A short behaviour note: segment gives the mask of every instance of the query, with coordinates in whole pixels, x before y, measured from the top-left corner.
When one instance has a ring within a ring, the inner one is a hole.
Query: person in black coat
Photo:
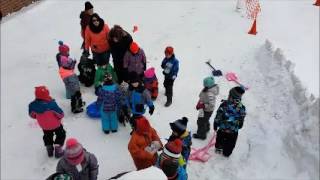
[[[133,40],[130,34],[124,30],[123,30],[121,26],[117,25],[113,25],[115,26],[109,31],[108,40],[113,60],[114,66],[115,71],[117,75],[119,84],[121,84],[125,79],[125,74],[126,72],[123,67],[123,61],[124,55],[129,48]]]

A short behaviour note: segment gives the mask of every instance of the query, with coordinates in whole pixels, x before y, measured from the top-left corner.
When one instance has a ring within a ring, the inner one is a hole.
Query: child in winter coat
[[[35,95],[36,99],[29,104],[29,116],[34,119],[37,119],[38,123],[42,129],[44,134],[43,137],[44,143],[46,147],[47,151],[49,157],[53,157],[53,151],[55,156],[57,159],[63,155],[63,151],[62,147],[64,143],[66,137],[66,133],[63,127],[61,120],[64,116],[62,109],[58,106],[54,99],[50,98],[49,91],[45,86],[39,86],[35,88]],[[54,138],[55,135],[55,140]]]
[[[73,113],[79,113],[83,111],[84,102],[82,100],[80,89],[80,83],[78,77],[74,72],[74,68],[76,63],[76,61],[72,59],[65,56],[62,56],[61,59],[61,66],[59,69],[59,73],[65,85],[67,93],[67,97],[69,94],[71,97],[71,109]]]
[[[144,52],[142,48],[140,48],[136,42],[132,42],[129,49],[124,56],[124,60],[123,65],[124,68],[127,73],[127,77],[125,78],[126,80],[130,79],[129,76],[132,72],[134,72],[142,79],[144,75],[144,71],[146,70],[146,57]]]
[[[113,82],[116,83],[118,82],[117,76],[113,68],[109,63],[98,67],[96,72],[95,75],[94,83],[95,87],[95,94],[98,95],[98,92],[101,88],[104,82],[104,78],[107,73],[110,73],[112,76]]]
[[[83,55],[82,55],[80,59],[80,61],[78,65],[78,69],[80,73],[80,75],[78,77],[80,82],[84,84],[86,87],[90,87],[94,82],[95,75],[96,71],[94,61]]]
[[[231,154],[236,144],[237,139],[238,135],[238,130],[242,128],[245,116],[246,116],[246,107],[242,104],[241,99],[242,96],[245,92],[244,88],[239,86],[232,88],[229,92],[229,96],[227,100],[223,100],[218,109],[216,115],[214,122],[214,129],[217,133],[215,148],[217,153],[221,153],[222,152],[224,156],[229,157]]]
[[[156,100],[156,99],[158,95],[158,81],[155,73],[155,69],[153,67],[148,69],[144,72],[144,80],[143,78],[145,88],[148,89],[151,95],[152,100]]]
[[[185,168],[186,170],[186,166],[190,155],[192,142],[191,133],[191,132],[186,130],[188,121],[188,118],[184,117],[181,118],[183,119],[179,119],[170,124],[170,125],[172,132],[171,137],[170,135],[168,142],[173,141],[177,139],[180,139],[182,142],[182,148],[181,155],[182,155],[179,159],[179,164]]]
[[[199,112],[197,123],[198,127],[197,133],[193,134],[193,137],[199,139],[203,140],[207,138],[207,134],[210,130],[210,124],[209,120],[214,110],[216,101],[216,97],[219,93],[219,87],[216,83],[215,85],[214,77],[206,77],[203,81],[203,85],[204,87],[202,91],[200,92],[199,96],[199,100],[196,109],[200,111]]]
[[[61,58],[62,56],[69,57],[69,50],[70,50],[68,45],[64,44],[63,41],[59,41],[58,43],[59,45],[58,49],[59,51],[56,56],[56,60],[59,68],[61,67]]]
[[[69,138],[66,142],[65,154],[63,158],[60,159],[57,165],[56,170],[57,173],[65,173],[70,174],[73,178],[73,180],[97,180],[98,172],[98,163],[96,158],[94,154],[87,152],[78,141],[77,139],[73,138]]]
[[[131,77],[133,78],[130,80],[129,91],[127,97],[126,105],[124,108],[125,113],[127,117],[129,116],[127,110],[128,106],[131,111],[132,115],[130,119],[130,123],[133,128],[135,127],[135,119],[145,113],[145,106],[146,104],[149,108],[149,114],[152,115],[154,111],[154,106],[150,96],[150,94],[148,90],[146,90],[141,81],[139,76],[138,75],[133,73]]]
[[[162,149],[162,144],[158,135],[154,128],[151,127],[148,121],[144,116],[140,116],[136,121],[136,128],[132,134],[131,138],[128,145],[128,149],[131,155],[137,170],[143,169],[155,165],[157,158],[157,152],[161,147]]]
[[[167,107],[171,105],[172,104],[173,88],[174,80],[176,79],[179,69],[179,62],[175,57],[174,51],[173,47],[169,46],[165,48],[165,57],[162,62],[161,66],[163,70],[164,78],[164,82],[163,84],[165,88],[165,94],[167,97],[167,102],[165,103],[165,107]]]
[[[164,147],[163,152],[162,152],[157,160],[156,166],[160,168],[164,172],[168,179],[169,180],[187,180],[187,174],[185,168],[179,165],[179,159],[181,156],[182,146],[182,142],[180,139],[176,139],[172,141],[169,141]]]
[[[102,130],[103,130],[105,134],[109,134],[110,130],[113,132],[117,132],[118,128],[118,111],[121,107],[121,95],[122,97],[121,91],[120,91],[118,86],[113,82],[111,74],[107,73],[105,77],[104,84],[99,92],[99,93],[97,101],[97,106],[99,107],[101,116],[102,126]]]

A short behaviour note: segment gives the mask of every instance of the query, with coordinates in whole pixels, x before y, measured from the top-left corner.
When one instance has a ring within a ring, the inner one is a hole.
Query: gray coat
[[[204,111],[209,112],[213,112],[215,107],[216,99],[216,97],[219,93],[219,87],[218,85],[214,85],[214,86],[210,88],[206,91],[201,91],[200,95],[199,96],[200,100],[198,100],[205,104],[205,106]]]
[[[80,91],[80,82],[77,75],[75,74],[72,75],[67,77],[62,80],[64,81],[67,91],[69,91],[69,92],[71,96],[75,94],[78,91]]]
[[[90,152],[85,151],[85,160],[81,163],[82,167],[82,171],[79,172],[76,167],[68,163],[68,162],[65,157],[61,158],[58,163],[57,166],[56,171],[58,172],[71,174],[73,176],[74,180],[97,180],[98,170],[98,165],[97,160],[94,154],[88,153]]]

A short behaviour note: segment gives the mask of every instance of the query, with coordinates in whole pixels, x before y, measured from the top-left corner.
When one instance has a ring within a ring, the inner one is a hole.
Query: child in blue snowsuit
[[[229,91],[229,95],[228,100],[223,100],[218,109],[214,121],[214,130],[217,131],[217,135],[215,147],[217,153],[223,153],[224,156],[229,157],[231,154],[236,144],[237,139],[238,135],[238,130],[242,128],[245,116],[246,116],[246,110],[245,106],[241,102],[241,98],[245,91],[242,87],[238,86],[233,88]]]
[[[174,80],[176,79],[179,69],[179,62],[175,57],[174,51],[173,47],[169,46],[165,48],[165,57],[162,62],[161,66],[163,70],[164,78],[164,82],[163,84],[165,88],[165,94],[167,97],[167,102],[165,103],[165,107],[167,107],[171,105],[172,104],[173,88]]]
[[[135,119],[138,117],[142,116],[145,112],[146,111],[145,106],[146,104],[149,108],[149,114],[152,115],[154,111],[154,107],[149,91],[144,87],[140,78],[137,74],[132,74],[131,78],[129,81],[130,83],[126,101],[126,106],[124,109],[126,116],[129,117],[131,126],[134,128],[135,126]],[[126,107],[128,107],[131,111],[132,115],[130,118],[130,116]]]
[[[170,124],[170,125],[172,132],[171,136],[169,137],[168,141],[173,141],[176,139],[180,139],[182,142],[182,147],[181,158],[179,159],[179,163],[182,167],[186,169],[186,166],[190,155],[191,147],[192,143],[191,132],[186,130],[188,121],[188,118],[184,117],[181,118],[183,119],[179,119]]]
[[[109,134],[111,129],[112,133],[117,132],[118,128],[118,109],[120,108],[121,104],[121,99],[122,94],[117,85],[113,83],[112,76],[110,73],[106,73],[104,81],[104,84],[99,92],[97,101],[97,105],[100,110],[102,126],[102,130],[103,130],[105,134]]]

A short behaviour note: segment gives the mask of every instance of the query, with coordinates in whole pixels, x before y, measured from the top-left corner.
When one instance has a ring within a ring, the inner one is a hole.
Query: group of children
[[[128,145],[129,151],[138,170],[153,166],[161,168],[169,179],[187,179],[186,169],[192,143],[191,132],[187,131],[188,118],[184,117],[171,123],[172,133],[164,147],[159,137],[144,115],[147,105],[151,116],[155,108],[153,102],[158,97],[158,81],[153,67],[147,69],[146,57],[142,48],[132,40],[131,35],[117,25],[112,28],[106,41],[107,45],[101,44],[100,33],[109,32],[108,28],[102,19],[93,13],[93,5],[89,2],[85,2],[86,12],[81,13],[81,17],[85,18],[81,22],[84,41],[83,45],[84,51],[78,64],[79,76],[74,72],[76,61],[69,56],[69,46],[59,40],[59,52],[56,57],[60,76],[66,87],[66,98],[71,99],[71,112],[76,113],[83,112],[84,103],[81,96],[80,83],[88,87],[94,84],[95,93],[97,97],[96,105],[101,117],[102,129],[105,134],[114,133],[118,131],[118,122],[129,121],[132,127],[131,138]],[[51,97],[48,90],[44,85],[35,88],[35,100],[29,104],[29,115],[37,120],[44,133],[43,138],[49,158],[53,156],[57,158],[64,157],[58,162],[57,173],[69,173],[76,179],[88,179],[93,180],[97,179],[98,169],[97,160],[94,155],[86,151],[76,139],[72,138],[68,139],[65,150],[63,150],[66,134],[61,121],[64,115],[63,111]],[[217,153],[221,153],[226,157],[230,156],[237,140],[238,130],[242,128],[246,112],[245,107],[241,102],[241,98],[245,91],[243,87],[235,87],[230,90],[228,100],[223,100],[217,111],[214,121],[214,129],[217,133],[215,148]],[[203,85],[196,108],[199,112],[197,123],[198,127],[197,132],[192,135],[193,138],[205,140],[210,129],[210,119],[215,108],[216,98],[219,93],[219,87],[215,82],[214,77],[210,76],[203,79]],[[163,70],[166,100],[165,107],[172,105],[173,85],[179,70],[179,62],[175,56],[173,47],[169,46],[164,50],[165,57],[160,65]],[[109,62],[110,51],[113,58],[114,69]],[[89,47],[92,47],[93,59],[89,58]],[[95,41],[100,42],[99,46],[96,46]],[[87,23],[86,28],[82,27]]]

